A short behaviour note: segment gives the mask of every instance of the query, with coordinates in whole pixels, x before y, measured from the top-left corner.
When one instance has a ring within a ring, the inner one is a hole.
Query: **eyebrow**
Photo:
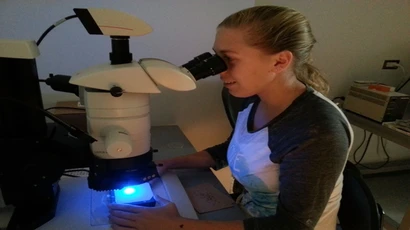
[[[219,50],[218,52],[214,49],[216,48],[212,48],[215,53],[219,53],[217,52],[224,54],[230,53],[237,54],[237,52],[230,50]]]

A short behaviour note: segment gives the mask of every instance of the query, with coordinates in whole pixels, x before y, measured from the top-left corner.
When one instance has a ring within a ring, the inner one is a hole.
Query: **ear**
[[[275,54],[272,58],[273,58],[273,65],[271,71],[277,74],[282,72],[288,69],[293,61],[293,56],[292,52],[286,50]]]

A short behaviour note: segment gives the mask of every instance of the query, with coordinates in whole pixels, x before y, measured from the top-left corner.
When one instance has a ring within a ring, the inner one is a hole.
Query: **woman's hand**
[[[154,207],[144,207],[142,206],[130,205],[112,204],[108,205],[110,212],[110,219],[112,226],[113,230],[123,230],[136,229],[140,230],[161,229],[165,227],[168,229],[176,229],[180,228],[178,224],[178,219],[181,218],[176,207],[174,203],[171,202],[160,197],[156,196],[155,198],[160,206]]]
[[[157,166],[158,167],[156,167],[159,174],[159,176],[161,176],[167,172],[169,168],[167,161],[157,161],[155,162]]]

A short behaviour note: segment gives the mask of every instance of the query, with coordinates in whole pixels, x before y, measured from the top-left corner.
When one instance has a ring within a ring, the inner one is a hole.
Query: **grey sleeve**
[[[227,166],[228,164],[227,160],[227,156],[228,148],[233,134],[233,130],[230,135],[226,141],[220,144],[210,147],[204,150],[207,151],[209,153],[216,163],[217,164],[213,167],[211,167],[215,170],[218,170]]]
[[[280,192],[276,215],[271,217],[261,218],[251,218],[244,220],[245,229],[284,230],[313,230],[326,206],[338,178],[342,172],[346,161],[349,147],[349,138],[346,134],[346,130],[342,130],[337,126],[337,130],[329,131],[324,133],[320,132],[313,138],[308,139],[299,146],[296,146],[280,159],[271,159],[280,161]],[[336,133],[342,135],[334,135]]]

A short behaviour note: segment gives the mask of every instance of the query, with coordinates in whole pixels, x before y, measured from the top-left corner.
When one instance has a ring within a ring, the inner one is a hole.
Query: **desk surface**
[[[151,128],[152,140],[152,148],[159,150],[154,155],[154,160],[165,159],[190,154],[196,151],[180,129],[176,126],[155,126]],[[202,183],[211,183],[216,188],[227,195],[228,194],[222,185],[212,172],[209,169],[199,170],[186,169],[188,170],[175,170],[175,172],[178,176],[182,185],[185,189]],[[57,208],[57,212],[56,216],[52,221],[54,225],[61,222],[62,224],[60,229],[69,228],[69,226],[62,226],[68,221],[60,218],[60,217],[70,215],[66,213],[75,210],[85,212],[89,215],[90,210],[85,210],[84,207],[76,207],[80,209],[75,209],[75,207],[62,207],[61,204],[70,204],[69,199],[76,199],[73,188],[71,188],[65,183],[61,183],[61,191]],[[198,214],[198,218],[202,220],[240,220],[245,218],[245,215],[237,205],[230,208],[202,214]],[[86,180],[76,180],[76,185],[86,190],[87,188]],[[88,199],[80,202],[76,202],[76,204],[83,202],[90,202]],[[0,228],[3,227],[4,223],[0,223]],[[82,199],[80,196],[78,199]]]
[[[397,144],[410,149],[410,136],[397,131],[387,127],[377,122],[367,118],[348,111],[344,111],[346,116],[351,124],[366,130],[376,135],[384,138]]]
[[[178,126],[159,126],[157,127],[152,127],[152,148],[160,150],[154,154],[154,160],[165,159],[185,155],[196,152],[196,151],[192,145],[183,133]],[[203,183],[212,183],[217,189],[226,194],[228,194],[222,185],[210,169],[202,170],[195,170],[189,169],[185,170],[177,170],[175,171],[185,189]],[[198,214],[199,219],[208,220],[233,220],[244,219],[245,215],[238,206],[234,206],[234,207],[212,212],[202,214]]]

